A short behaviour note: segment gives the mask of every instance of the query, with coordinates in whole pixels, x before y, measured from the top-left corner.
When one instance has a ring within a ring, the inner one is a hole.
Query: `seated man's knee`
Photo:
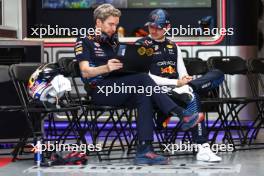
[[[150,76],[146,73],[140,73],[136,75],[138,76],[137,77],[140,83],[141,81],[142,85],[148,85],[150,82],[151,85],[155,83],[154,82]]]
[[[216,69],[211,70],[211,72],[218,78],[223,78],[224,76],[224,72],[220,71],[222,70]]]
[[[146,78],[150,76],[146,73],[138,73],[135,75],[137,78],[146,79],[148,79]]]

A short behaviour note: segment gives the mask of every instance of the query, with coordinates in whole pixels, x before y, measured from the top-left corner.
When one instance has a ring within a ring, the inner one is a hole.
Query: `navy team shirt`
[[[173,79],[179,79],[179,76],[177,68],[177,64],[178,52],[177,47],[174,43],[167,39],[166,39],[162,42],[157,42],[148,36],[136,41],[136,45],[141,45],[151,47],[154,49],[153,57],[151,66],[150,67],[150,72],[151,74],[166,78]]]
[[[98,42],[94,36],[88,35],[90,36],[81,37],[77,39],[74,50],[75,50],[75,56],[76,58],[79,62],[84,61],[88,61],[90,67],[96,67],[104,65],[106,65],[109,59],[111,59],[115,58],[117,45],[116,44],[112,44],[109,42]],[[85,78],[82,79],[84,83],[95,83],[103,79],[107,74],[103,75],[99,75],[95,77],[87,79]]]

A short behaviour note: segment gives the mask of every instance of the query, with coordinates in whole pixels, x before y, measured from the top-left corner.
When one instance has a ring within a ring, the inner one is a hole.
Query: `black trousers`
[[[153,90],[156,87],[160,87],[145,73],[136,74],[114,77],[106,77],[102,80],[96,83],[96,88],[91,91],[92,102],[98,105],[119,106],[124,106],[133,107],[137,108],[139,116],[137,119],[137,129],[138,137],[140,141],[153,140],[153,135],[154,125],[153,121],[154,117],[154,107],[158,107],[161,112],[165,114],[169,114],[173,110],[181,117],[184,109],[171,100],[168,95],[162,92],[158,93]],[[118,92],[117,89],[124,88],[125,86],[130,88],[134,86],[138,92],[132,92],[124,91]],[[144,91],[139,92],[139,88],[144,88]],[[117,91],[113,91],[115,87]],[[112,91],[109,90],[112,89]]]
[[[224,80],[224,74],[222,71],[215,69],[210,71],[204,75],[190,82],[189,85],[193,88],[195,97],[194,103],[193,101],[189,106],[190,108],[194,108],[193,111],[200,112],[201,108],[199,95],[214,89],[218,87]],[[192,129],[191,130],[194,142],[199,143],[197,144],[202,144],[208,141],[208,136],[205,124],[205,121],[202,121],[196,126]]]

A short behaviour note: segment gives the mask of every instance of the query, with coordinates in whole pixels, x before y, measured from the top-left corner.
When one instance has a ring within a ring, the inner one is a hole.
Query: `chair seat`
[[[207,103],[247,103],[259,101],[264,101],[264,98],[262,97],[235,97],[233,98],[206,98],[201,100],[201,102],[202,104]]]
[[[101,105],[87,104],[85,105],[84,105],[87,109],[92,110],[121,110],[126,108],[128,107],[120,106],[113,106]]]
[[[219,98],[225,103],[247,103],[254,102],[262,100],[257,97],[235,97],[233,98]]]
[[[20,106],[12,105],[9,106],[9,105],[5,106],[0,106],[0,111],[5,111],[12,112],[17,111],[21,111],[24,109]]]
[[[78,106],[74,106],[70,107],[66,107],[58,108],[53,108],[37,107],[33,107],[28,109],[29,112],[44,113],[60,112],[75,111],[80,109],[80,107]]]
[[[103,111],[112,110],[117,110],[126,109],[129,107],[125,106],[116,106],[102,105],[98,105],[94,104],[94,102],[92,100],[85,97],[86,98],[81,97],[84,98],[81,101],[83,102],[81,102],[83,107],[84,107],[89,110],[105,110]],[[76,101],[76,105],[80,105],[79,101],[80,101],[80,100],[78,100]]]

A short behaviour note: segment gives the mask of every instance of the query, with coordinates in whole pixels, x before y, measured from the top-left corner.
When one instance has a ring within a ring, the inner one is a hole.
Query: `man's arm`
[[[154,80],[157,85],[167,85],[167,86],[171,85],[179,87],[186,85],[189,81],[189,80],[184,77],[185,78],[179,79],[171,79],[162,77],[155,75],[154,75],[149,72],[149,76]]]
[[[178,79],[170,79],[162,77],[155,75],[154,75],[149,72],[149,76],[154,80],[157,85],[172,85],[174,86],[178,84]]]
[[[87,61],[81,61],[79,64],[81,73],[83,78],[89,78],[96,77],[96,76],[111,72],[115,70],[117,70],[123,67],[123,65],[119,60],[115,59],[110,59],[106,65],[99,66],[97,67],[93,67],[89,66],[89,62]]]
[[[80,70],[83,78],[90,78],[95,77],[97,76],[108,72],[108,69],[106,65],[101,66],[97,67],[91,67],[89,66],[89,62],[87,61],[81,61],[79,64]]]
[[[179,78],[181,81],[181,86],[184,85],[193,80],[193,77],[191,76],[189,76],[184,63],[181,50],[180,47],[179,48],[176,44],[177,48],[177,52],[178,54],[177,59],[178,57],[177,62],[177,68],[179,76]]]
[[[182,79],[183,77],[188,75],[183,59],[180,47],[177,46],[177,69],[179,74],[179,78]]]
[[[112,59],[108,60],[107,64],[100,66],[94,67],[90,66],[91,57],[92,57],[90,53],[91,53],[92,47],[89,47],[89,40],[86,38],[78,38],[76,42],[75,49],[75,53],[76,59],[79,61],[79,65],[81,73],[83,78],[89,78],[96,77],[96,76],[111,72],[112,71],[117,70],[123,67],[123,65],[120,61],[116,59]]]

